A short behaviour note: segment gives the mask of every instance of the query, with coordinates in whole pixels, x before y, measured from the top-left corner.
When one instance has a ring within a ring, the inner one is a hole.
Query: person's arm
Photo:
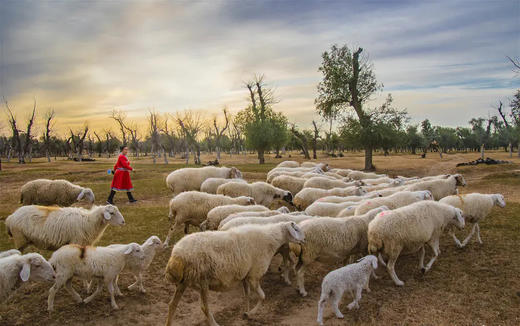
[[[120,165],[124,168],[131,171],[134,169],[130,166],[129,161],[127,158],[123,157],[121,157],[120,161]]]

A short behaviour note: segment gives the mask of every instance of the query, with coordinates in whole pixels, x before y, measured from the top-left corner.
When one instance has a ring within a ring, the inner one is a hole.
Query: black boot
[[[127,192],[127,195],[130,203],[138,202],[137,201],[137,200],[133,198],[132,194],[131,192]]]
[[[116,191],[112,190],[111,190],[110,194],[106,202],[108,204],[114,205],[113,200],[116,193]]]

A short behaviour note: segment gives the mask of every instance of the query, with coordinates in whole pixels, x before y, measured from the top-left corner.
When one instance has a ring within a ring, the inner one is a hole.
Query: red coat
[[[133,191],[133,186],[130,177],[129,171],[133,170],[127,157],[122,154],[120,154],[117,162],[114,168],[115,173],[114,174],[113,180],[111,185],[111,189],[115,191]]]

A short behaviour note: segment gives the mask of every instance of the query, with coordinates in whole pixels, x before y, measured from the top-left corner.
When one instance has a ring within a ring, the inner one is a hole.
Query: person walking
[[[117,162],[114,167],[114,176],[111,185],[111,191],[107,201],[108,204],[113,204],[113,200],[116,193],[115,191],[126,192],[130,203],[138,201],[132,197],[133,186],[131,180],[129,171],[135,171],[130,165],[130,163],[126,155],[128,154],[128,150],[127,146],[120,146],[121,153],[118,158]]]

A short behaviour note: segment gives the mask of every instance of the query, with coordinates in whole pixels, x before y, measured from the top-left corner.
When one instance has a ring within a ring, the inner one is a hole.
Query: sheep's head
[[[231,167],[229,173],[229,178],[242,178],[242,173],[237,168],[233,167]]]
[[[290,236],[290,240],[291,242],[295,242],[301,244],[305,243],[305,236],[303,230],[294,222],[287,222],[289,223],[285,223],[287,229]]]
[[[45,260],[40,254],[35,253],[31,253],[25,255],[21,257],[23,263],[19,274],[22,281],[27,282],[28,280],[37,281],[43,281],[52,282],[55,278],[55,272],[53,268],[50,263]]]
[[[95,197],[93,191],[89,188],[83,188],[77,198],[77,201],[84,199],[89,203],[93,203],[95,199]]]
[[[290,211],[287,207],[283,206],[279,208],[276,210],[282,214],[286,214],[290,213]]]
[[[501,194],[494,194],[492,195],[494,202],[494,204],[502,208],[506,206],[506,204],[504,196]]]
[[[208,227],[207,224],[208,224],[208,220],[207,219],[203,221],[199,226],[199,227],[201,231],[202,232],[206,231]]]
[[[357,196],[361,196],[367,194],[367,190],[359,186],[356,190],[355,193]]]
[[[449,221],[459,229],[463,229],[465,225],[465,221],[464,219],[462,210],[458,208],[453,208],[454,212],[454,215],[451,221]]]
[[[116,206],[112,205],[105,205],[103,209],[103,214],[105,222],[110,224],[112,225],[116,225],[121,226],[125,224],[125,222],[124,218]]]
[[[292,192],[286,191],[284,191],[284,193],[283,200],[291,204],[292,204],[292,201],[293,197],[291,193]]]
[[[456,174],[454,175],[453,175],[456,180],[456,185],[459,186],[464,186],[462,187],[466,186],[466,182],[464,178],[461,174]]]
[[[392,186],[397,187],[402,185],[406,182],[404,181],[406,180],[399,178],[396,179],[391,182],[391,184]]]
[[[239,196],[241,197],[237,197],[238,201],[243,205],[256,205],[254,198],[245,196]]]
[[[136,243],[131,243],[127,245],[126,246],[123,252],[126,257],[135,259],[139,260],[143,260],[145,256],[145,254],[140,245]]]
[[[149,246],[158,247],[162,246],[162,243],[159,237],[154,235],[152,236],[150,236],[143,244],[143,246]]]
[[[372,255],[368,255],[358,260],[358,262],[365,262],[370,263],[373,269],[377,269],[378,267],[378,260],[376,256]]]
[[[429,190],[425,190],[423,191],[419,191],[419,195],[421,200],[433,200],[433,196],[431,192]]]

